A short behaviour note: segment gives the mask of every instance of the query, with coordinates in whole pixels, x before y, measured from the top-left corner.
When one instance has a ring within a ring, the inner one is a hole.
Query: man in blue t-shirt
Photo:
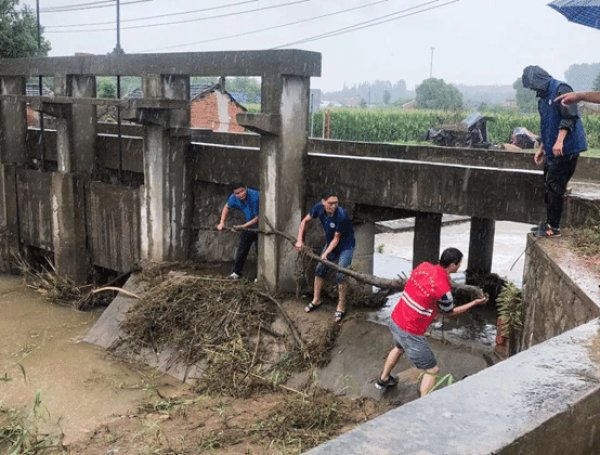
[[[325,232],[326,243],[322,250],[321,259],[337,263],[341,267],[347,268],[351,265],[355,244],[355,237],[352,222],[343,208],[339,207],[339,201],[336,191],[327,188],[322,194],[322,200],[314,205],[309,212],[302,220],[300,224],[295,248],[300,251],[304,243],[304,234],[307,226],[312,219],[319,219]],[[320,262],[317,266],[315,272],[313,300],[304,308],[306,312],[312,311],[321,305],[321,293],[328,270],[327,266]],[[338,286],[338,303],[335,313],[336,322],[341,321],[345,315],[347,287],[344,274],[339,272],[335,275]]]
[[[246,223],[232,226],[236,230],[243,230],[240,237],[240,241],[235,254],[233,272],[228,276],[233,279],[237,279],[241,277],[243,268],[250,250],[252,244],[257,242],[258,234],[257,230],[247,230],[249,229],[258,229],[259,201],[260,192],[247,187],[241,181],[231,182],[230,187],[232,193],[228,198],[222,210],[219,224],[216,227],[220,231],[224,228],[230,209],[236,209],[240,210],[244,213]]]

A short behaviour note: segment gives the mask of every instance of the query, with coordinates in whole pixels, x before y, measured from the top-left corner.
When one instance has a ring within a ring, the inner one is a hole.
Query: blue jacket
[[[552,78],[549,83],[545,96],[540,98],[538,102],[538,110],[540,114],[542,141],[546,158],[550,161],[554,159],[552,149],[558,136],[561,119],[560,102],[554,101],[558,93],[559,86],[564,83]],[[580,153],[587,150],[587,143],[585,133],[581,119],[577,117],[574,122],[574,126],[565,138],[563,146],[563,152],[564,156]]]

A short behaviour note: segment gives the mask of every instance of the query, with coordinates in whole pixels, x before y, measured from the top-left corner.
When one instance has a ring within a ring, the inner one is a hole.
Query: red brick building
[[[246,130],[236,122],[236,114],[246,112],[247,109],[236,101],[230,93],[223,89],[220,83],[205,85],[192,84],[190,87],[190,99],[191,103],[190,112],[190,126],[194,128],[203,128],[218,132],[243,132]],[[138,88],[129,93],[125,98],[142,98],[142,90]]]

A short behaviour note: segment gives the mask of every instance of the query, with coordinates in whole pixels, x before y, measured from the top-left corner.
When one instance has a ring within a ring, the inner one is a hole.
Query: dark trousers
[[[242,275],[242,270],[246,261],[248,255],[250,251],[252,244],[257,242],[258,238],[258,233],[255,231],[242,231],[240,237],[240,241],[237,249],[235,254],[233,272],[239,275]]]
[[[547,223],[554,228],[559,228],[563,209],[563,203],[564,197],[568,183],[575,171],[579,154],[556,157],[549,163],[547,161],[544,167],[545,187],[545,199],[547,206]]]

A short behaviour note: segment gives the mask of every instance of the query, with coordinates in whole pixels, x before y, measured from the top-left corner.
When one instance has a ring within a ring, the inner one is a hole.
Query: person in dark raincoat
[[[579,154],[587,149],[587,143],[584,129],[576,104],[564,105],[556,98],[573,91],[569,85],[552,77],[548,72],[538,66],[528,66],[523,70],[522,81],[524,87],[535,91],[538,99],[538,110],[540,115],[541,131],[541,144],[534,156],[535,163],[539,165],[544,164],[545,199],[546,205],[546,221],[531,229],[537,237],[556,237],[561,235],[560,224],[563,208],[563,201],[569,181],[575,171]]]

